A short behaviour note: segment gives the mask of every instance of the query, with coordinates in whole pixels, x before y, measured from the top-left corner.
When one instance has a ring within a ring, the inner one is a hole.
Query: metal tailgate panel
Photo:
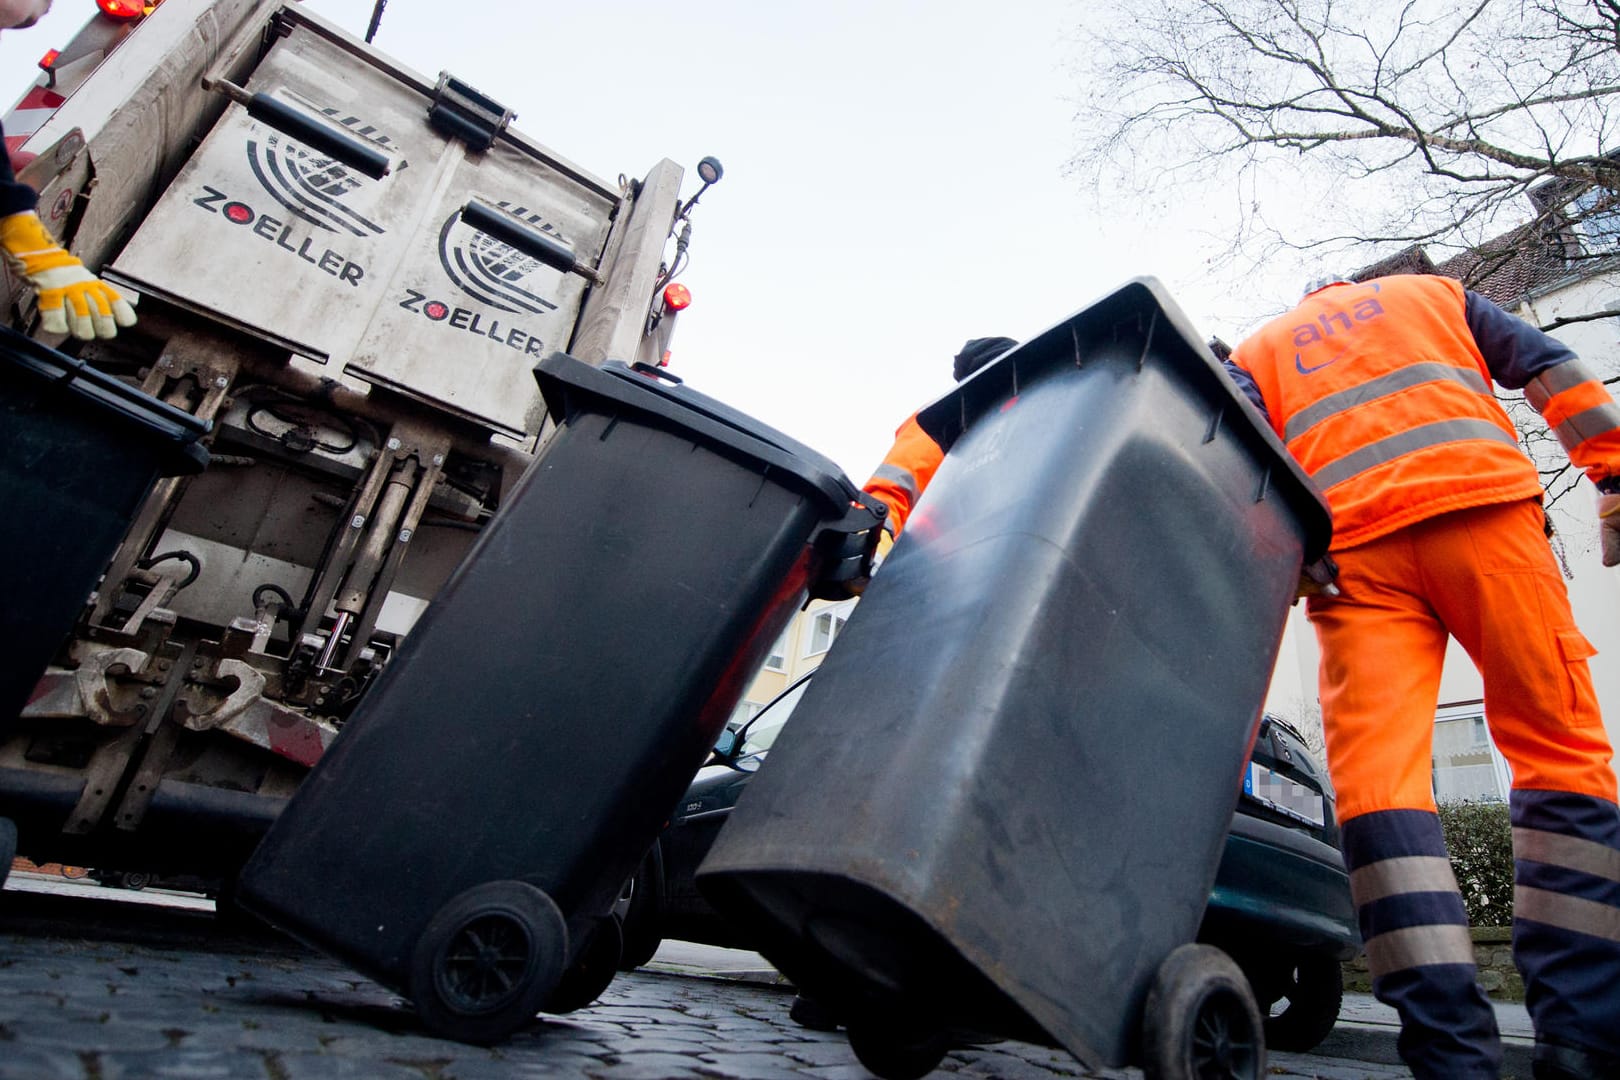
[[[510,142],[498,141],[487,153],[446,159],[443,174],[375,315],[345,372],[428,401],[453,413],[520,435],[537,432],[542,405],[531,370],[540,357],[567,348],[586,290],[585,279],[549,267],[459,220],[463,207],[474,199],[512,215],[514,222],[572,250],[582,261],[595,266],[605,246],[617,202],[566,176]]]
[[[109,269],[108,277],[303,355],[341,365],[346,373],[486,426],[520,436],[537,431],[541,404],[531,371],[538,357],[568,346],[586,292],[585,279],[552,269],[459,221],[462,208],[474,199],[513,215],[515,223],[567,247],[591,266],[601,259],[620,200],[611,190],[550,159],[516,132],[479,154],[433,130],[428,121],[431,85],[371,57],[309,22],[296,20],[260,63],[246,88],[325,119],[392,158],[392,171],[375,181],[231,105]]]
[[[240,105],[232,104],[112,266],[112,277],[317,359],[348,356],[366,328],[431,190],[448,143],[427,126],[423,95],[305,28],[299,28],[276,44],[259,66],[248,87],[327,118],[394,158],[392,171],[380,180],[370,179],[255,119]]]

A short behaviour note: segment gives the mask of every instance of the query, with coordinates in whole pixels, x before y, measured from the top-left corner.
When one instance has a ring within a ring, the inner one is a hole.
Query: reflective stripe
[[[1352,871],[1350,882],[1354,903],[1359,907],[1391,895],[1432,892],[1458,892],[1450,861],[1446,857],[1424,856],[1404,856],[1371,863]]]
[[[1513,827],[1512,834],[1514,854],[1516,858],[1554,865],[1614,881],[1620,881],[1620,852],[1600,843],[1556,833],[1522,827]]]
[[[877,468],[872,479],[880,479],[889,481],[900,487],[915,501],[918,496],[917,484],[913,473],[909,470],[885,462]]]
[[[1514,917],[1544,924],[1620,943],[1620,909],[1600,902],[1517,884],[1514,891]]]
[[[1376,977],[1419,966],[1439,964],[1475,964],[1474,951],[1468,928],[1460,925],[1443,924],[1410,927],[1387,932],[1376,936],[1366,942],[1366,951],[1371,972]]]
[[[1462,368],[1442,363],[1429,362],[1410,365],[1325,397],[1292,416],[1285,425],[1284,438],[1289,442],[1330,417],[1355,406],[1416,386],[1436,382],[1454,382],[1482,394],[1490,394],[1490,387],[1477,370]]]
[[[1592,374],[1579,359],[1572,359],[1549,368],[1534,377],[1524,388],[1525,399],[1539,412],[1543,411],[1548,401],[1557,394],[1594,379]]]
[[[1412,452],[1449,443],[1483,439],[1492,439],[1517,448],[1518,444],[1513,436],[1488,420],[1463,419],[1433,422],[1377,441],[1343,456],[1312,473],[1312,477],[1320,487],[1326,489],[1380,465]]]
[[[1606,403],[1581,412],[1568,418],[1554,429],[1565,450],[1572,450],[1588,439],[1611,432],[1620,427],[1620,409],[1612,403]]]

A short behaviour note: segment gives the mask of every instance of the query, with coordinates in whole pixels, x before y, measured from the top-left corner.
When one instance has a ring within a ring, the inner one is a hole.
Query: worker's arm
[[[1522,389],[1526,399],[1542,416],[1576,467],[1581,468],[1599,489],[1599,511],[1604,565],[1620,565],[1620,411],[1606,387],[1567,346],[1470,290],[1465,296],[1469,328],[1495,380],[1508,389]]]
[[[890,509],[882,527],[893,537],[899,535],[916,502],[931,481],[944,456],[943,449],[919,426],[915,413],[897,430],[895,441],[871,479],[864,485],[863,490],[884,503]]]
[[[1250,373],[1231,359],[1223,358],[1222,362],[1228,374],[1245,396],[1249,400],[1258,408],[1262,415],[1270,424],[1270,416],[1258,386]]]

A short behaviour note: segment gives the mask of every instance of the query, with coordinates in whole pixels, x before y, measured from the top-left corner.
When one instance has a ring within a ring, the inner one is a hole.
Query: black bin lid
[[[1270,464],[1275,485],[1305,525],[1307,563],[1326,553],[1331,539],[1331,514],[1319,489],[1224,370],[1158,279],[1147,276],[1132,279],[1110,294],[1013,348],[919,411],[918,424],[947,451],[968,426],[1006,400],[1009,386],[1027,386],[1047,375],[1085,362],[1087,353],[1109,347],[1123,327],[1142,339],[1143,360],[1150,355],[1173,373],[1187,393],[1198,395],[1221,409],[1224,430]]]
[[[575,395],[604,400],[701,436],[715,450],[765,466],[794,478],[827,502],[827,515],[843,516],[862,495],[835,463],[801,443],[730,406],[685,386],[677,379],[658,369],[611,360],[597,367],[557,351],[537,364],[533,371],[552,420],[562,424],[570,411],[570,399]]]
[[[9,328],[0,325],[0,363],[24,381],[47,391],[56,391],[93,416],[125,434],[154,443],[162,474],[171,475],[200,472],[206,467],[210,455],[197,441],[211,430],[212,423],[159,400],[79,359],[51,348]]]

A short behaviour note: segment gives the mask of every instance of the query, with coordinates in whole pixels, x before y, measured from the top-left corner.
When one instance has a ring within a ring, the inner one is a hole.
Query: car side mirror
[[[728,728],[721,733],[713,749],[714,756],[728,759],[733,755],[737,741],[737,733],[733,730]]]

